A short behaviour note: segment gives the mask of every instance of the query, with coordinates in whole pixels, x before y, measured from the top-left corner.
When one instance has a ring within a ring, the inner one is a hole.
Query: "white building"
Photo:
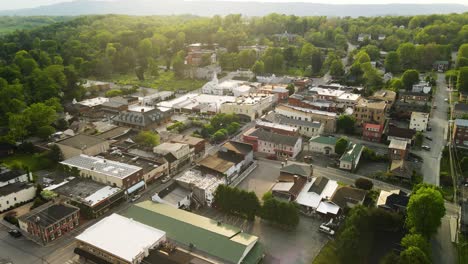
[[[204,175],[199,171],[191,169],[186,171],[181,175],[174,179],[178,184],[184,188],[192,190],[195,200],[207,205],[211,206],[214,198],[214,194],[219,185],[226,184],[225,179],[213,175],[207,174]]]
[[[171,109],[180,112],[189,112],[212,113],[220,113],[221,105],[226,102],[234,102],[236,97],[232,96],[213,95],[207,94],[190,93],[179,97],[172,100],[161,102],[156,105],[160,108]]]
[[[412,112],[411,117],[409,128],[418,131],[426,131],[427,129],[428,124],[429,120],[429,113],[416,112]]]
[[[27,182],[28,180],[32,180],[32,174],[21,170],[11,170],[5,167],[1,166],[0,167],[0,187],[3,187],[9,184],[12,184],[18,182]]]
[[[219,83],[216,73],[214,73],[213,78],[213,79],[205,84],[201,89],[203,94],[220,95],[229,95],[233,93],[233,90],[242,85],[246,82],[242,81],[234,80],[229,80]]]
[[[166,241],[166,233],[160,230],[114,213],[88,228],[76,238],[78,245],[77,249],[104,259],[112,263],[116,263],[137,264],[142,263],[143,259],[149,255],[149,251],[156,248]]]
[[[335,154],[335,146],[338,139],[332,136],[315,136],[309,140],[309,144],[308,151],[320,153],[327,155],[331,155]]]
[[[347,151],[341,156],[340,161],[340,169],[343,169],[353,171],[358,166],[362,152],[364,148],[364,146],[360,144],[357,144],[351,143],[348,147]]]
[[[36,191],[36,187],[32,184],[27,184],[23,182],[16,182],[0,187],[0,213],[14,207],[22,203],[30,201],[35,198]]]
[[[295,128],[298,133],[303,136],[310,137],[314,137],[319,135],[323,133],[324,128],[323,124],[317,121],[308,121],[295,119],[287,117],[282,115],[276,114],[272,120],[270,121],[276,124],[280,124],[284,126],[284,125]]]
[[[296,203],[300,205],[302,211],[308,214],[315,212],[319,212],[323,214],[331,214],[335,215],[339,212],[340,207],[330,202],[330,200],[338,187],[338,183],[325,177],[318,177],[311,180],[312,181],[308,181],[299,194],[297,200],[296,198]]]
[[[336,129],[336,121],[337,115],[336,113],[318,110],[305,108],[282,104],[275,108],[275,113],[294,119],[299,120],[310,122],[316,121],[322,123],[324,127],[324,132],[329,133],[334,133]]]
[[[229,114],[234,113],[245,117],[251,120],[254,120],[259,117],[263,115],[265,111],[273,105],[276,100],[275,95],[263,94],[251,94],[248,96],[243,96],[239,97],[233,102],[226,102],[221,105],[221,113],[225,113]]]
[[[422,81],[418,83],[413,85],[412,88],[412,92],[424,93],[427,94],[431,91],[431,87],[429,83]]]
[[[346,92],[337,97],[336,101],[337,103],[341,103],[343,106],[343,108],[353,108],[357,103],[361,97],[359,94],[355,94]]]

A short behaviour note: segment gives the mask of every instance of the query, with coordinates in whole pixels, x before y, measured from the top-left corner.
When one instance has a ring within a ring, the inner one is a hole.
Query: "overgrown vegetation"
[[[236,114],[227,114],[221,113],[214,116],[210,119],[210,123],[203,126],[201,130],[198,134],[199,134],[204,138],[210,139],[217,142],[221,141],[225,139],[229,136],[235,134],[239,130],[241,126],[239,122],[239,119]]]
[[[223,185],[219,185],[215,192],[214,199],[214,205],[219,209],[224,212],[244,217],[250,220],[254,220],[260,209],[260,203],[257,196],[254,192],[249,192],[228,186]]]

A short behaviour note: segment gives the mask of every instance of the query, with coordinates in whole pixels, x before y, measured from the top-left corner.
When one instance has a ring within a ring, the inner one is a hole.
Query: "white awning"
[[[144,180],[143,180],[139,182],[127,189],[127,194],[130,194],[145,186],[145,184]]]
[[[318,207],[316,211],[325,214],[332,214],[336,215],[338,212],[340,208],[340,207],[330,202],[321,202]]]

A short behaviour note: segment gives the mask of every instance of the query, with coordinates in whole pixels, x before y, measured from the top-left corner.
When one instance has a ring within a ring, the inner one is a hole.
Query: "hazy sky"
[[[224,0],[227,1],[248,1],[271,2],[310,2],[317,3],[340,4],[376,4],[399,3],[418,3],[422,4],[433,3],[452,3],[467,4],[468,0],[403,0]],[[45,5],[57,3],[62,2],[73,1],[71,0],[0,0],[0,10],[27,8],[38,7],[36,6]],[[99,0],[102,1],[114,1],[112,0]],[[217,1],[215,0],[208,0],[211,1]]]

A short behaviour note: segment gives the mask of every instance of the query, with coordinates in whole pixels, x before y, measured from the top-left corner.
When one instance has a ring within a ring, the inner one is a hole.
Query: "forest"
[[[328,74],[338,82],[365,87],[368,92],[383,87],[398,89],[404,86],[405,78],[397,78],[388,84],[384,82],[383,73],[373,66],[373,62],[381,63],[386,72],[390,72],[399,77],[406,71],[428,72],[432,70],[434,61],[448,61],[458,67],[468,66],[468,45],[461,45],[468,42],[468,13],[462,14],[415,16],[390,16],[367,18],[302,17],[273,14],[263,17],[246,17],[234,15],[206,17],[188,16],[151,16],[143,17],[118,15],[83,16],[70,19],[50,18],[54,23],[29,29],[20,29],[0,37],[0,117],[0,126],[9,128],[2,130],[1,139],[8,141],[20,141],[31,135],[46,137],[65,124],[59,115],[63,110],[62,106],[68,102],[85,98],[86,92],[82,85],[82,79],[115,80],[122,76],[132,76],[140,81],[147,79],[160,80],[160,89],[179,89],[178,85],[165,86],[166,82],[177,80],[200,84],[198,80],[187,79],[185,58],[187,45],[193,43],[203,43],[209,47],[223,47],[222,51],[217,54],[219,65],[225,70],[250,69],[257,75],[270,74],[314,77]],[[239,46],[266,45],[265,51],[260,54],[251,48],[239,50]],[[460,49],[458,60],[452,60],[452,53]],[[295,38],[277,36],[286,32]],[[358,42],[358,37],[364,34],[365,38]]]

